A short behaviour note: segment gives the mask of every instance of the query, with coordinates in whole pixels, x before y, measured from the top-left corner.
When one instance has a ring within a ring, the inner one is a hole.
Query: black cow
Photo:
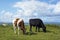
[[[29,21],[30,27],[30,31],[32,31],[32,26],[35,26],[36,28],[36,33],[38,28],[38,33],[40,30],[40,28],[42,28],[44,33],[45,31],[46,33],[46,29],[45,25],[44,25],[42,20],[40,19],[30,19]]]

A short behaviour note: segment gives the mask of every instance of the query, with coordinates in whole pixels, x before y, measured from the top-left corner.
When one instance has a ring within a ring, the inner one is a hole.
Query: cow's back
[[[42,20],[40,19],[30,19],[29,21],[30,25],[37,26],[42,23]]]

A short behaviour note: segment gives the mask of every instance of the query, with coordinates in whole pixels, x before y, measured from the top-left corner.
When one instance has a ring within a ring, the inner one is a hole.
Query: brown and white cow
[[[19,30],[21,29],[23,32],[24,35],[26,31],[25,28],[23,19],[15,18],[13,21],[13,23],[14,33],[16,33],[16,29],[18,28],[18,36],[19,34]]]

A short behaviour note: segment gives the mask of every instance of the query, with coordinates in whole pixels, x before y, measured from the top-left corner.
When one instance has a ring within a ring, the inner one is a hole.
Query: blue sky
[[[39,18],[43,20],[45,22],[60,22],[60,0],[0,0],[0,22],[13,22],[11,21],[15,18],[21,18],[26,22],[28,22],[30,18]]]

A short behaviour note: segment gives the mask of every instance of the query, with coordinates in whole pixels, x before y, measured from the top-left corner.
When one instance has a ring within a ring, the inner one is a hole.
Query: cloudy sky
[[[29,20],[29,19],[34,18],[39,18],[43,20],[45,22],[60,22],[60,0],[0,0],[0,22],[13,22],[11,21],[15,18],[21,18],[26,22],[30,21]]]

